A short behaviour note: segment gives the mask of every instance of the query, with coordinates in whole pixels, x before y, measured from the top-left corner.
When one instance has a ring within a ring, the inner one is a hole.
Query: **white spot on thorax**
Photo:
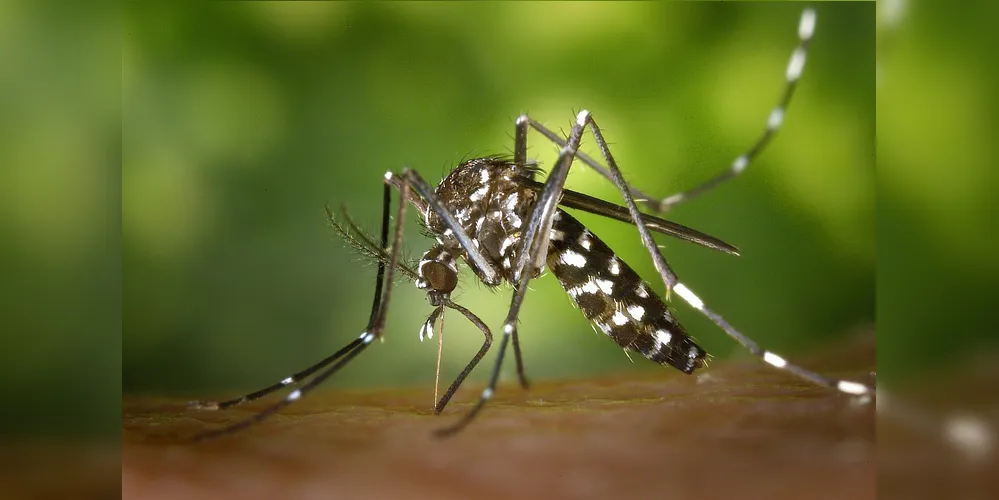
[[[515,192],[509,196],[506,201],[506,205],[507,209],[512,210],[515,208],[518,202],[518,194],[519,193]]]
[[[647,289],[644,283],[641,283],[636,289],[636,293],[639,297],[644,298],[648,298],[649,294]]]
[[[516,228],[520,228],[522,224],[520,217],[513,213],[511,213],[508,219],[508,220],[512,227]]]
[[[476,202],[481,200],[485,197],[489,190],[489,186],[487,185],[480,188],[471,194],[470,199],[471,201]]]
[[[577,241],[584,249],[589,250],[591,249],[591,243],[590,236],[588,231],[584,231],[579,237]]]
[[[483,184],[488,184],[490,179],[490,174],[488,170],[484,168],[480,170],[480,182]]]
[[[507,249],[513,245],[515,241],[514,242],[514,238],[508,236],[504,239],[502,243],[501,242],[500,253],[501,255],[506,253]]]

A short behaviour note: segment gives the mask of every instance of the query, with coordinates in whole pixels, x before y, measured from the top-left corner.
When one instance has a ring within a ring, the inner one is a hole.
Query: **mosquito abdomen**
[[[638,275],[603,242],[568,213],[558,209],[552,226],[551,243],[547,257],[547,264],[562,286],[586,317],[623,348],[636,350],[652,361],[673,367],[689,374],[702,365],[707,353],[694,342],[672,315],[665,304]]]

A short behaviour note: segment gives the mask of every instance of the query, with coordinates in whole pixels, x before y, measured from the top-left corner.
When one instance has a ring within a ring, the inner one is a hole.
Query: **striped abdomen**
[[[638,275],[605,244],[574,218],[559,209],[555,214],[547,261],[547,265],[585,316],[623,348],[636,350],[652,361],[674,367],[688,374],[701,366],[707,353],[696,344],[673,317],[665,304]]]

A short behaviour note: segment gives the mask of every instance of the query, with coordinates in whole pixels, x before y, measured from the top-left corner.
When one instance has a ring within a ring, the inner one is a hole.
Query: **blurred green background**
[[[993,64],[995,47],[999,47],[999,32],[995,28],[997,3],[973,2],[954,10],[947,2],[895,1],[881,4],[878,27],[879,72],[877,141],[878,163],[878,359],[879,381],[907,383],[917,390],[927,389],[952,396],[969,391],[968,378],[995,380],[999,345],[999,317],[995,313],[995,299],[999,294],[999,261],[996,250],[999,216],[997,162],[996,118],[999,114],[999,66]],[[999,392],[994,391],[985,398],[995,401]]]
[[[90,434],[117,435],[119,428],[121,376],[121,215],[120,211],[121,119],[120,69],[121,10],[105,7],[69,13],[62,6],[12,0],[0,2],[0,202],[0,410],[0,440],[32,434]],[[0,492],[9,484],[0,477]],[[12,476],[19,470],[3,467]]]
[[[662,197],[692,186],[723,169],[756,139],[781,91],[802,5],[788,4],[682,4],[645,2],[498,4],[221,3],[185,8],[126,3],[122,57],[122,329],[122,390],[126,393],[219,394],[257,388],[303,368],[355,338],[367,322],[375,270],[338,241],[323,219],[323,204],[343,205],[372,232],[380,219],[381,174],[409,165],[433,183],[464,158],[512,151],[513,119],[523,111],[553,128],[568,128],[576,110],[586,107],[598,120],[628,180]],[[674,270],[708,303],[764,346],[791,354],[815,354],[873,324],[875,317],[875,3],[818,4],[818,24],[805,72],[780,134],[745,176],[671,212],[668,217],[740,246],[742,257],[729,256],[659,237]],[[551,276],[534,283],[522,314],[522,340],[528,375],[534,379],[660,368],[640,358],[634,364],[608,339],[594,333]],[[385,342],[355,361],[331,386],[420,386],[432,390],[436,344],[418,342],[419,327],[431,309],[421,292],[403,283],[394,297]],[[656,274],[632,227],[582,214],[578,216],[646,278]],[[509,303],[509,288],[490,293],[466,271],[456,299],[497,329]],[[481,344],[481,334],[453,313],[446,318],[445,376],[453,376]],[[717,328],[677,301],[678,316],[703,346],[718,357],[747,356]],[[568,187],[618,202],[614,188],[593,172],[576,168]],[[429,246],[411,212],[405,250],[414,259]],[[550,167],[556,148],[532,133],[530,155]],[[585,136],[583,149],[594,154],[591,136]],[[488,370],[479,369],[470,380],[484,380]]]

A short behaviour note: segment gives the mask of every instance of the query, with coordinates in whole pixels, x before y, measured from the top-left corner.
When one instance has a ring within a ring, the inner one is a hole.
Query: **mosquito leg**
[[[492,343],[492,336],[491,332],[484,322],[469,310],[449,300],[445,301],[446,306],[460,312],[482,332],[484,336],[484,341],[483,345],[458,376],[437,403],[434,410],[435,414],[440,414],[465,379],[487,353]]]
[[[187,403],[191,409],[218,410],[230,408],[253,401],[291,385],[297,384],[317,371],[327,366],[349,352],[354,347],[350,344],[335,353],[319,362],[272,385],[237,398],[221,402],[211,401],[194,401]],[[387,239],[389,209],[391,192],[387,185],[383,192],[382,246],[384,247]],[[384,264],[380,264],[377,272],[375,292],[369,324],[374,319],[374,315],[378,307],[381,296],[384,273]],[[327,217],[331,216],[327,207]]]
[[[335,364],[319,374],[309,382],[288,394],[284,399],[273,404],[252,417],[220,429],[204,432],[194,437],[195,441],[218,437],[234,433],[261,422],[285,407],[290,405],[320,385],[358,355],[376,338],[380,337],[384,328],[387,309],[389,305],[394,277],[402,241],[409,186],[403,184],[397,214],[395,231],[391,251],[391,257],[388,264],[379,262],[375,295],[373,301],[373,308],[367,329],[356,339],[338,352],[343,354]],[[391,186],[386,184],[384,188],[382,229],[381,236],[383,249],[387,242],[391,193]],[[313,367],[312,372],[320,368]]]
[[[529,125],[548,139],[561,147],[565,146],[567,142],[565,138],[533,119],[525,116],[526,120]],[[610,180],[611,176],[610,170],[599,162],[583,152],[577,150],[576,157],[581,161],[604,177]],[[654,196],[647,194],[635,187],[629,185],[629,190],[634,198],[642,200],[645,205],[651,210],[658,210],[659,203]]]
[[[515,357],[518,379],[522,388],[525,390],[529,389],[530,384],[526,376],[520,344],[518,332],[515,331],[512,336],[513,349]]]
[[[763,132],[747,151],[735,158],[729,168],[712,178],[686,191],[677,193],[662,199],[659,203],[658,212],[664,212],[676,205],[706,192],[720,184],[743,173],[751,162],[763,151],[783,123],[787,109],[805,65],[808,47],[814,32],[816,14],[813,9],[809,8],[803,11],[799,21],[798,32],[798,44],[792,53],[785,74],[785,86],[777,105],[770,112]]]
[[[591,116],[587,115],[587,120],[598,147],[609,167],[612,182],[616,185],[625,201],[626,206],[633,222],[638,230],[643,244],[649,252],[655,266],[667,287],[667,297],[678,281],[676,274],[670,267],[653,239],[647,227],[644,219],[639,211],[620,170],[617,165],[598,126]]]
[[[249,418],[222,428],[201,433],[195,436],[193,440],[200,441],[221,437],[226,435],[233,434],[259,423],[296,401],[346,364],[360,353],[375,337],[373,333],[365,332],[362,335],[342,349],[347,354],[330,368],[316,376],[313,380],[288,394],[285,398]]]
[[[515,122],[515,135],[514,158],[515,164],[519,166],[527,165],[527,132],[530,119],[525,115],[520,115]],[[529,382],[526,376],[518,332],[514,331],[512,338],[518,377],[521,387],[525,390],[529,388]],[[535,172],[531,171],[530,178],[533,180]]]
[[[381,322],[384,323],[384,310],[387,306],[388,299],[390,294],[391,284],[399,257],[399,248],[401,244],[401,232],[404,221],[403,217],[405,213],[406,201],[409,193],[408,189],[403,189],[400,198],[396,227],[396,236],[393,242],[388,274],[388,285],[383,298],[382,291],[385,284],[384,278],[386,270],[385,264],[379,263],[377,270],[376,284],[371,313],[369,317],[368,330],[375,328],[377,320],[381,317]],[[391,188],[386,183],[383,187],[383,205],[380,236],[381,248],[386,250],[388,239],[388,229],[390,224]]]
[[[827,377],[789,362],[783,357],[760,347],[757,343],[730,325],[723,317],[709,309],[702,300],[693,293],[686,285],[678,282],[673,288],[674,292],[686,302],[711,320],[729,336],[753,354],[775,368],[789,372],[798,377],[818,385],[832,389],[850,395],[859,397],[861,401],[867,401],[875,395],[875,388],[860,382]]]
[[[730,325],[723,317],[712,311],[685,285],[681,283],[676,275],[669,267],[661,252],[653,240],[638,211],[620,171],[596,123],[590,117],[589,122],[591,131],[612,173],[612,179],[623,197],[641,236],[644,245],[652,257],[656,267],[668,288],[672,290],[691,306],[706,316],[732,338],[753,354],[759,357],[768,364],[776,368],[787,371],[810,382],[849,394],[869,399],[875,391],[867,385],[854,381],[833,379],[790,363],[784,358],[774,353],[763,349],[755,342]]]
[[[759,156],[783,123],[787,109],[803,70],[807,55],[807,50],[813,34],[816,20],[816,12],[810,8],[803,11],[799,21],[798,32],[798,43],[792,54],[785,72],[785,86],[778,103],[769,114],[764,131],[745,153],[737,157],[725,171],[691,189],[660,199],[644,192],[629,184],[627,188],[632,196],[640,201],[651,211],[661,213],[667,211],[674,206],[695,197],[744,172],[752,160]],[[567,141],[559,135],[533,119],[526,118],[529,125],[553,142],[562,147]],[[576,156],[585,164],[599,173],[608,180],[612,180],[610,170],[591,157],[582,152],[577,152]]]
[[[526,136],[530,120],[527,115],[521,115],[516,119],[515,128],[514,163],[518,166],[525,166],[527,163],[527,140]]]
[[[286,387],[298,383],[312,374],[339,359],[356,346],[353,343],[346,346],[330,356],[317,363],[270,386],[234,399],[220,402],[214,401],[192,401],[188,403],[189,408],[203,410],[221,410],[230,408],[253,401]]]

